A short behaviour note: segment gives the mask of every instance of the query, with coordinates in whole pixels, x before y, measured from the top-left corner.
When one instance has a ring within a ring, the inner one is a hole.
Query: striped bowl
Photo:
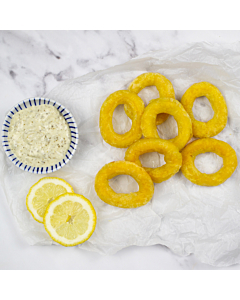
[[[24,100],[19,103],[12,108],[7,114],[2,127],[2,138],[3,148],[7,156],[12,162],[16,166],[25,171],[36,174],[45,174],[54,172],[58,170],[67,164],[74,154],[76,150],[78,143],[78,130],[77,125],[74,118],[70,112],[61,104],[51,99],[45,98],[30,98],[25,100]],[[40,105],[51,105],[55,107],[62,115],[65,119],[69,126],[71,133],[71,141],[70,146],[64,159],[60,161],[56,164],[51,166],[45,167],[35,167],[27,165],[21,162],[14,154],[9,147],[8,138],[8,130],[10,126],[13,115],[19,111],[27,108],[33,106],[37,106]]]

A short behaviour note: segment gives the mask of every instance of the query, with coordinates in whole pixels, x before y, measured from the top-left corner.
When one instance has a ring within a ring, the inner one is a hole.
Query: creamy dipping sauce
[[[9,147],[18,159],[25,164],[34,167],[46,167],[59,163],[65,156],[71,143],[71,133],[68,124],[64,118],[56,108],[50,105],[40,105],[38,106],[33,106],[22,110],[14,114],[11,121],[8,134]]]

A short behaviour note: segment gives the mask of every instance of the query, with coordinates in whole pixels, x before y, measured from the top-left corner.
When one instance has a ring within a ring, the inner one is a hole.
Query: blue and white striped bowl
[[[75,153],[78,143],[78,130],[77,125],[74,118],[70,112],[61,104],[53,100],[46,98],[30,98],[20,102],[9,111],[4,121],[2,128],[2,139],[3,147],[7,156],[12,162],[16,166],[25,171],[36,174],[45,174],[54,172],[66,165]],[[12,120],[12,116],[19,111],[27,108],[33,106],[37,106],[40,105],[51,105],[55,107],[62,115],[65,119],[69,126],[71,133],[71,141],[70,146],[66,155],[64,159],[56,164],[51,166],[45,167],[35,167],[27,165],[21,162],[14,154],[9,147],[8,136],[8,130]]]

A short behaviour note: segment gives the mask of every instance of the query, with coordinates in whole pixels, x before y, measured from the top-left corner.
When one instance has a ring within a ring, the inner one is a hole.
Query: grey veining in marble
[[[84,75],[88,73],[108,68],[125,62],[141,54],[162,48],[176,47],[182,43],[204,41],[219,43],[229,43],[238,41],[240,35],[238,31],[136,31],[0,31],[0,104],[1,110],[0,119],[2,123],[5,113],[16,103],[28,97],[42,96],[63,81]],[[86,262],[85,268],[95,268],[91,261],[95,256],[95,265],[99,268],[113,268],[119,269],[128,267],[122,265],[122,261],[128,261],[129,268],[155,269],[218,269],[203,264],[196,260],[193,255],[186,257],[178,257],[165,247],[158,245],[149,248],[145,247],[141,250],[135,247],[121,251],[112,257],[96,263],[96,254],[88,253],[84,255]],[[11,217],[7,218],[8,212],[7,202],[1,202],[0,218],[6,221],[4,227],[6,231],[5,235],[0,234],[0,252],[7,253],[13,245],[17,246],[20,238],[13,228]],[[4,262],[4,268],[17,268],[17,262]],[[239,264],[225,269],[240,269]],[[140,263],[141,259],[145,259],[149,256],[149,262]],[[13,238],[7,239],[7,234],[18,239],[17,243]],[[25,268],[19,262],[19,268]]]

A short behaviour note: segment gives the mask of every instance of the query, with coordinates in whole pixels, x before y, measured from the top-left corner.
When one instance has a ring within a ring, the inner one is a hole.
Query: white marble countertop
[[[1,97],[0,108],[0,121],[3,122],[5,114],[14,104],[28,97],[42,96],[56,86],[59,82],[95,71],[105,69],[126,62],[130,59],[146,52],[163,48],[174,47],[184,43],[201,41],[221,43],[230,43],[239,41],[240,31],[234,31],[0,31],[1,50],[0,55],[0,93]],[[112,256],[102,256],[98,254],[81,250],[75,247],[67,249],[63,247],[29,246],[19,232],[2,190],[0,190],[1,201],[0,208],[1,229],[0,234],[0,269],[221,269],[202,264],[192,255],[183,258],[175,255],[166,247],[159,245],[147,247],[131,247],[123,250]],[[240,265],[236,265],[223,269],[240,269]]]

